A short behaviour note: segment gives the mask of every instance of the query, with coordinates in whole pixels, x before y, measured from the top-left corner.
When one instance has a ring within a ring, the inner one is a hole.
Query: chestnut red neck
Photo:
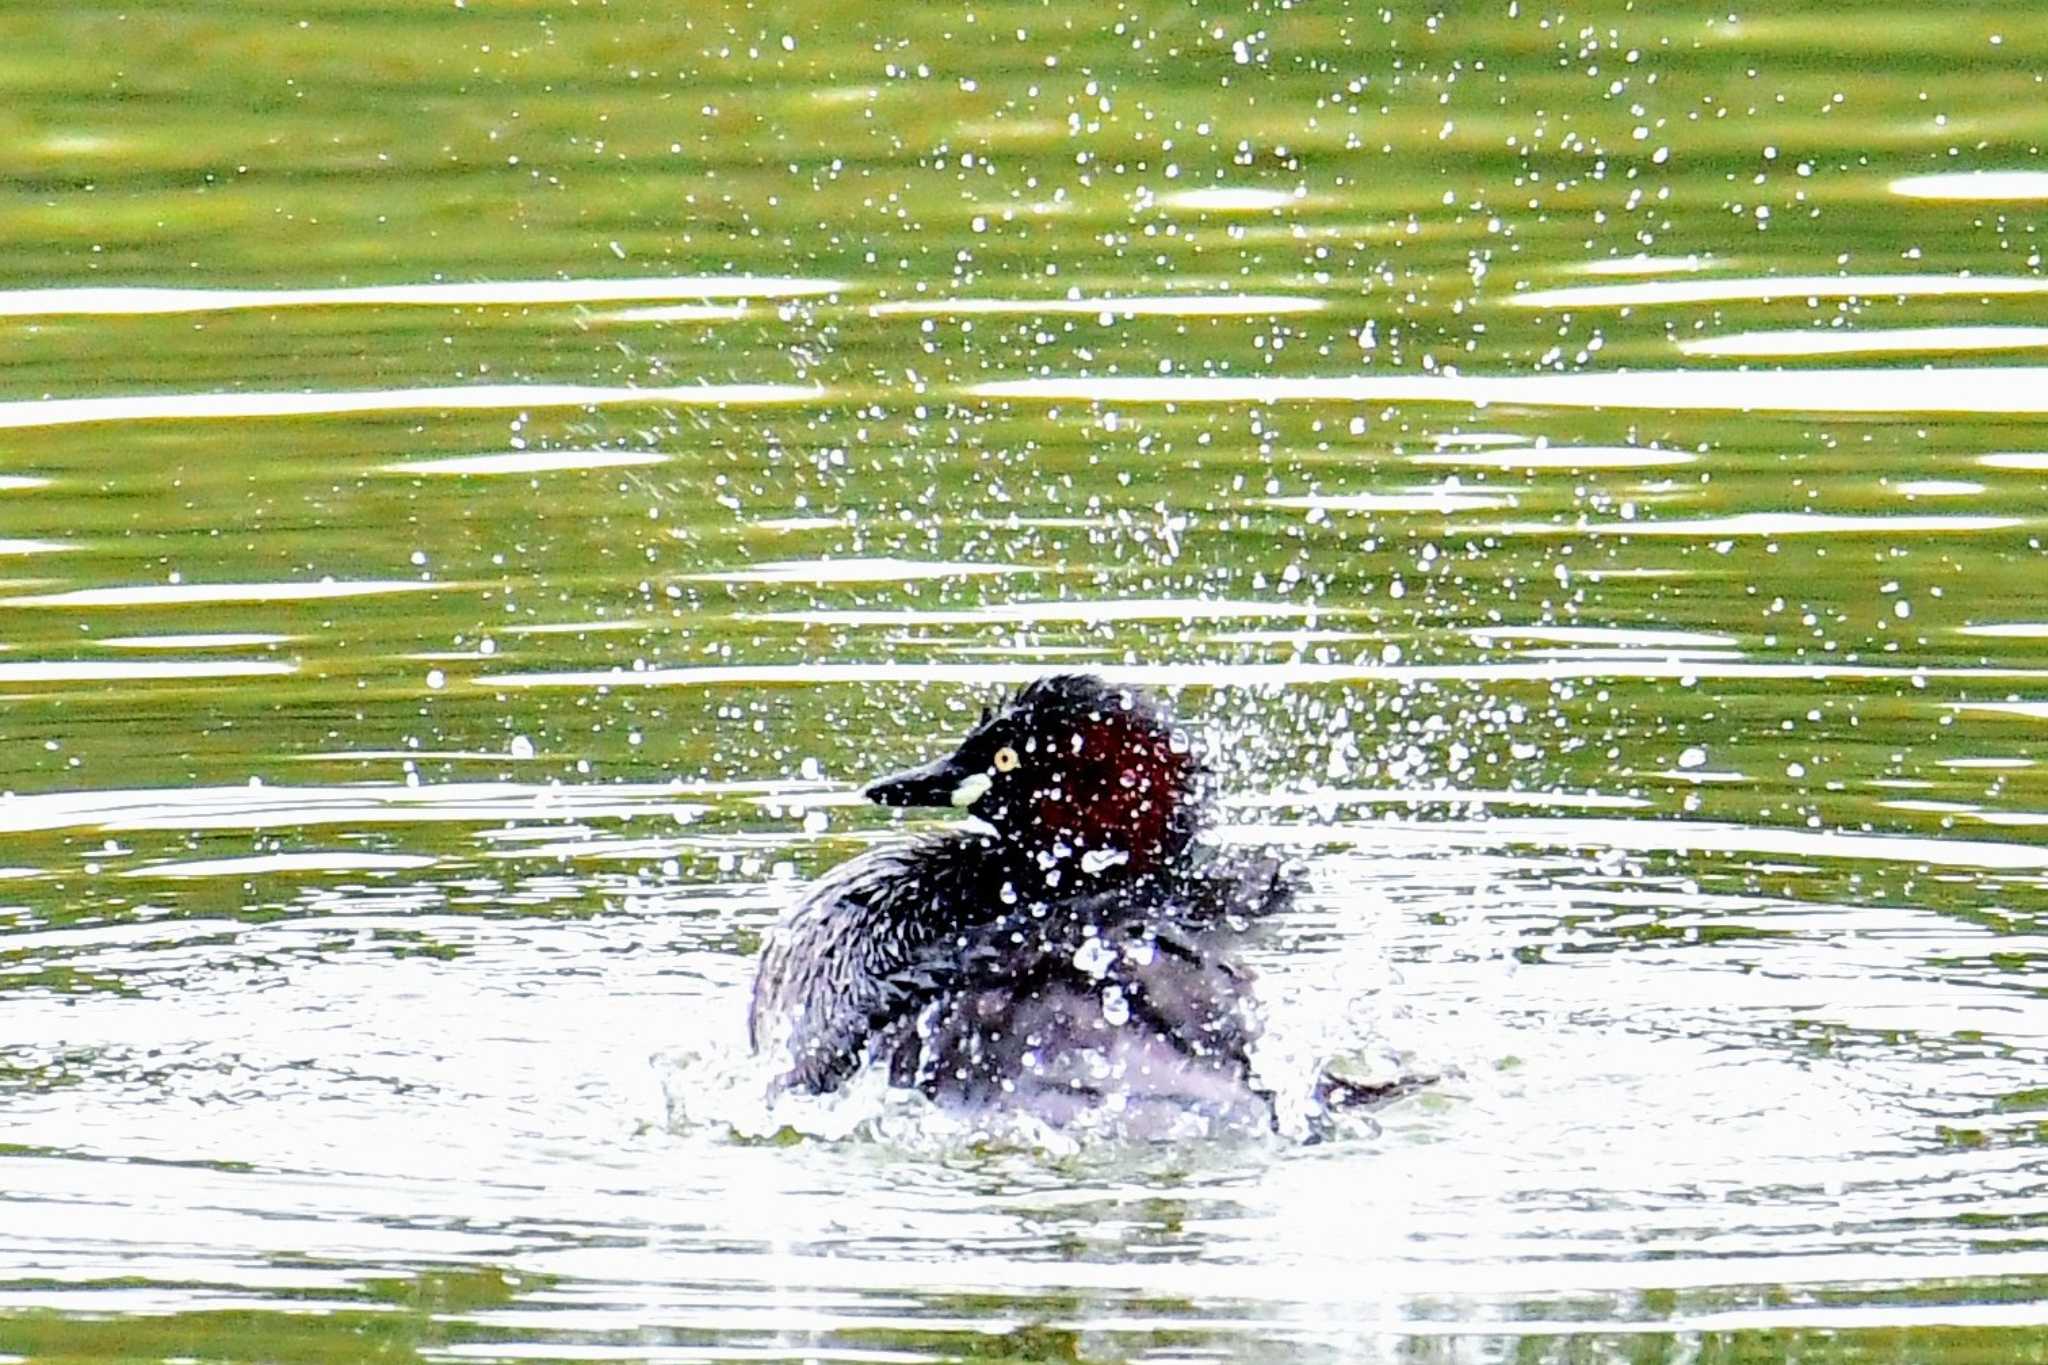
[[[1065,736],[1054,737],[1045,777],[1035,783],[1022,813],[1028,817],[1004,830],[1034,853],[1075,862],[1082,877],[1112,879],[1155,872],[1179,859],[1196,830],[1198,763],[1186,739],[1146,714],[1114,710],[1079,725]]]

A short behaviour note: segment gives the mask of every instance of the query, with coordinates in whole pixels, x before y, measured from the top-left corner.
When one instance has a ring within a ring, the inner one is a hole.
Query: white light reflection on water
[[[833,294],[845,286],[838,280],[721,275],[717,276],[601,279],[560,279],[447,282],[309,289],[221,289],[170,287],[70,287],[0,291],[0,317],[115,316],[300,308],[376,307],[483,307],[554,306],[634,300],[671,299],[799,298]]]
[[[1961,480],[1929,480],[1901,480],[1890,485],[1894,491],[1910,498],[1925,497],[1957,497],[1970,496],[1985,491],[1985,484]]]
[[[1293,192],[1241,186],[1237,187],[1217,185],[1172,191],[1158,196],[1157,202],[1163,207],[1202,212],[1227,213],[1263,213],[1287,207],[1300,201],[1303,196]]]
[[[595,315],[589,320],[600,323],[705,322],[732,321],[747,318],[751,310],[745,305],[678,304],[611,311]]]
[[[327,786],[311,784],[253,784],[237,787],[179,787],[0,794],[0,832],[15,833],[68,829],[128,832],[151,830],[255,830],[333,825],[524,820],[557,820],[642,816],[691,820],[706,809],[700,799],[745,791],[783,791],[788,784],[645,783],[579,787],[497,781]],[[309,757],[359,759],[378,755],[353,752]],[[432,754],[407,750],[394,752],[407,760],[432,758]],[[482,758],[507,762],[504,755],[484,754]]]
[[[1526,376],[1368,375],[1305,377],[1176,376],[1164,377],[1054,377],[985,382],[969,387],[971,396],[993,399],[1187,405],[1300,402],[1431,402],[1489,406],[1499,404],[1560,407],[1643,408],[1677,411],[1864,413],[1967,413],[2048,415],[2048,368],[2017,367],[1901,369],[1805,369],[1794,371],[1639,371]]]
[[[1460,487],[1453,484],[1432,486],[1402,491],[1343,494],[1315,494],[1264,498],[1261,504],[1268,507],[1354,514],[1377,512],[1448,512],[1497,508],[1515,506],[1519,500],[1515,495]]]
[[[1256,619],[1346,618],[1360,614],[1360,609],[1316,605],[1209,599],[1153,599],[1125,598],[1054,601],[1014,600],[977,607],[943,610],[908,608],[885,610],[829,609],[740,613],[741,619],[774,620],[838,626],[872,626],[1077,623],[1087,625],[1129,621],[1189,622],[1251,618]]]
[[[1921,863],[1937,867],[2024,870],[2048,868],[2048,847],[2018,843],[1741,825],[1677,819],[1616,819],[1576,816],[1569,818],[1497,817],[1483,821],[1439,822],[1405,828],[1377,822],[1355,832],[1357,840],[1387,846],[1492,849],[1521,845],[1563,849],[1603,848],[1636,852],[1771,854],[1803,859],[1842,859]],[[1263,844],[1323,846],[1344,838],[1342,825],[1232,825],[1230,838]]]
[[[1529,662],[1430,665],[1326,662],[1253,663],[1121,664],[1109,671],[1115,679],[1142,685],[1170,687],[1242,686],[1249,687],[1351,682],[1494,681],[1596,678],[1685,679],[1741,678],[1790,680],[1955,678],[1985,680],[2048,679],[2048,668],[2007,667],[1895,666],[1847,662],[1805,663],[1752,662],[1666,655],[1630,650],[1577,659],[1572,656]],[[485,674],[468,680],[476,687],[496,688],[715,687],[820,683],[921,683],[993,686],[1023,684],[1046,671],[1030,664],[814,663],[650,667]]]
[[[277,677],[296,673],[297,665],[286,662],[231,660],[179,661],[159,660],[26,660],[0,662],[0,683],[106,682]]]
[[[1523,626],[1490,626],[1469,628],[1466,633],[1477,642],[1486,643],[1496,640],[1532,640],[1571,644],[1603,645],[1624,648],[1676,648],[1699,647],[1723,649],[1735,648],[1740,642],[1732,636],[1708,632],[1585,626],[1527,625]]]
[[[1578,273],[1597,276],[1620,276],[1688,273],[1696,272],[1712,264],[1711,259],[1695,255],[1679,257],[1661,257],[1638,254],[1637,255],[1590,261],[1576,267]]]
[[[1957,627],[1957,633],[1966,636],[1993,638],[2016,638],[2025,639],[2048,638],[2048,622],[2004,622]]]
[[[879,303],[868,307],[871,317],[909,316],[918,317],[1009,315],[1073,315],[1115,319],[1145,316],[1190,317],[1282,316],[1318,312],[1329,306],[1324,299],[1292,295],[1161,295],[1118,297],[1069,297],[1046,299],[917,299]]]
[[[238,583],[168,583],[85,589],[0,598],[0,606],[49,608],[179,606],[249,603],[317,601],[446,589],[460,585],[408,580],[322,580],[310,582]]]
[[[1042,572],[1032,566],[960,561],[926,561],[895,558],[854,556],[846,558],[772,562],[713,572],[681,575],[684,580],[733,583],[893,583],[916,579],[939,579],[960,576],[997,576]]]
[[[1985,325],[1861,330],[1836,328],[1742,333],[1678,341],[1677,348],[1684,355],[1723,358],[1758,358],[1850,354],[1926,354],[2048,348],[2048,327],[2002,326]]]
[[[387,872],[415,870],[433,866],[436,859],[420,856],[333,850],[328,851],[269,854],[237,858],[155,863],[125,870],[120,875],[129,878],[167,878],[171,879],[234,878],[296,873]]]
[[[2000,702],[1969,702],[1949,703],[1950,708],[1959,712],[2010,716],[2032,720],[2048,720],[2048,701],[2030,701],[2011,700]]]
[[[648,630],[656,623],[644,618],[625,617],[621,618],[603,618],[578,621],[522,624],[497,627],[500,632],[509,635],[531,635],[538,636],[595,633],[627,633]]]
[[[1894,179],[1888,187],[1892,193],[1908,198],[1961,202],[2011,202],[2048,201],[2048,172],[2007,170],[1939,173]]]
[[[1793,299],[1979,298],[2048,294],[2048,278],[2004,275],[1897,275],[1798,275],[1751,277],[1714,277],[1617,285],[1577,286],[1510,294],[1504,300],[1509,306],[1528,309],[1627,308],[1703,303],[1754,302]]]
[[[691,406],[749,406],[814,402],[826,396],[817,386],[773,384],[710,384],[645,387],[537,383],[461,385],[395,389],[270,392],[177,393],[0,402],[0,429],[22,429],[104,422],[227,420],[417,411],[462,411],[562,407],[604,407],[636,404]]]
[[[159,650],[186,649],[245,648],[291,643],[299,636],[253,633],[194,633],[112,637],[98,639],[95,643],[104,648]]]
[[[1652,448],[1559,445],[1555,446],[1517,446],[1486,449],[1448,450],[1406,457],[1411,465],[1473,467],[1510,471],[1655,468],[1693,463],[1698,457],[1692,453]]]
[[[1757,512],[1716,518],[1649,520],[1578,521],[1554,523],[1514,523],[1493,529],[1505,534],[1538,536],[1549,535],[1656,536],[1712,540],[1717,537],[1761,537],[1852,534],[1877,536],[1919,533],[1963,533],[2004,530],[2027,525],[2027,520],[2013,517],[1956,515],[1889,515],[1865,516],[1846,514]]]
[[[490,476],[643,467],[667,463],[669,456],[652,450],[593,449],[539,449],[441,458],[427,457],[390,462],[379,467],[383,472],[437,476]]]

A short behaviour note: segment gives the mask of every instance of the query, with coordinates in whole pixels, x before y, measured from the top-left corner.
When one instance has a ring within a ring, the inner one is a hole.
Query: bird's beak
[[[883,806],[898,807],[933,806],[971,807],[993,784],[988,772],[972,768],[958,761],[957,756],[949,756],[935,762],[878,780],[867,787],[863,794],[867,799]]]

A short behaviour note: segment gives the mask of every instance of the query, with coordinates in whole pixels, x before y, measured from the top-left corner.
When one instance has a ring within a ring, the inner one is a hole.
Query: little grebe
[[[1254,1079],[1248,1052],[1259,1033],[1248,972],[1235,960],[1234,940],[1248,923],[1288,906],[1293,888],[1276,858],[1197,849],[1205,771],[1187,736],[1155,698],[1089,675],[1063,674],[1034,681],[978,723],[950,756],[870,785],[865,796],[881,805],[958,807],[983,823],[864,853],[819,880],[775,929],[760,960],[748,1025],[753,1047],[788,1062],[777,1087],[830,1093],[868,1064],[886,1065],[890,1081],[954,1108],[1017,1107],[1057,1126],[1105,1106],[1121,1114],[1272,1123],[1274,1097]],[[1315,1094],[1322,1108],[1373,1102],[1400,1090],[1324,1077]]]

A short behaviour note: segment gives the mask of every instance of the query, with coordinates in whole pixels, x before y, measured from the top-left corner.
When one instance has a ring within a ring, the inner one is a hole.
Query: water
[[[1138,10],[314,4],[0,13],[0,695],[0,1357],[574,1359],[1266,1358],[1437,1361],[2048,1360],[2048,1008],[2041,999],[2048,623],[2037,588],[2048,509],[2048,373],[2040,314],[2048,12],[1824,7]],[[1322,1144],[978,1141],[898,1098],[764,1110],[740,1042],[752,951],[805,878],[900,828],[855,786],[931,752],[1002,688],[1064,666],[1100,669],[1174,693],[1225,775],[1216,839],[1298,849],[1310,888],[1253,953],[1272,1020],[1271,1067],[1443,1073],[1443,1083]]]

